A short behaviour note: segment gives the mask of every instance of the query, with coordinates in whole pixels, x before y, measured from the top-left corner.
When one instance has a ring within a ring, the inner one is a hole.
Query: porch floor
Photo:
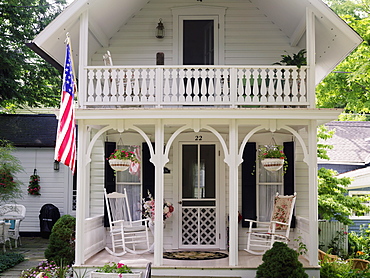
[[[232,277],[254,277],[256,269],[262,262],[262,256],[253,255],[243,251],[239,251],[238,256],[238,266],[229,266],[229,259],[227,258],[210,260],[181,260],[163,259],[163,266],[152,266],[152,273],[153,277]],[[88,268],[95,268],[103,265],[109,262],[121,262],[135,269],[144,271],[147,263],[154,261],[154,253],[148,253],[140,255],[136,255],[128,253],[120,257],[110,255],[107,251],[103,250],[88,260],[87,260],[83,267]],[[319,268],[310,266],[307,260],[300,256],[299,260],[303,264],[304,268],[314,270]],[[252,272],[251,276],[244,276],[244,273],[249,271]],[[173,273],[169,276],[168,276],[168,272]],[[219,251],[222,252],[227,253],[227,251]],[[238,274],[243,272],[243,275]]]

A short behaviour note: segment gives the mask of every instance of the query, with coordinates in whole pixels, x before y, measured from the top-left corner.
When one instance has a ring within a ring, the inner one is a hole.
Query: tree
[[[333,10],[363,38],[364,42],[341,63],[318,85],[316,93],[317,97],[317,106],[321,108],[344,108],[345,112],[360,113],[370,113],[370,20],[369,16],[370,12],[370,0],[327,0],[327,2]]]
[[[54,68],[30,49],[25,43],[31,41],[54,17],[60,13],[65,6],[65,0],[58,1],[50,3],[46,0],[7,0],[0,2],[0,106],[9,109],[15,108],[24,105],[32,107],[46,106],[51,107],[57,106],[60,98],[61,78],[61,73]]]
[[[357,215],[364,215],[365,213],[370,211],[370,208],[363,204],[370,199],[369,197],[350,196],[346,194],[348,185],[351,183],[351,179],[346,177],[342,178],[335,177],[338,173],[331,169],[322,168],[318,170],[318,211],[321,218],[329,220],[334,219],[346,225],[353,224],[353,221],[348,217],[354,213]],[[333,136],[334,131],[328,131],[323,125],[318,130],[318,138],[325,140]],[[324,159],[329,159],[326,149],[333,147],[330,145],[322,144],[318,144],[318,157]]]
[[[17,173],[24,171],[18,159],[12,155],[14,148],[9,141],[3,140],[0,139],[0,204],[3,204],[9,201],[13,201],[18,198],[22,198],[21,182],[14,178]]]

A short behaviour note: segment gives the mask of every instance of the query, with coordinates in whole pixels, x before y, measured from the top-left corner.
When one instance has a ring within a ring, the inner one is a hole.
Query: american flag
[[[76,89],[73,73],[72,61],[70,44],[68,42],[66,46],[66,51],[64,69],[62,90],[60,107],[59,120],[58,124],[56,145],[55,152],[55,160],[59,161],[70,168],[74,174],[75,170],[76,150],[76,127],[75,122],[74,99],[75,88]]]

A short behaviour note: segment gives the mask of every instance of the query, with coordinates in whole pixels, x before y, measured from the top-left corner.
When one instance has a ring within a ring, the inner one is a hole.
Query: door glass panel
[[[214,20],[183,20],[183,65],[214,65]]]
[[[198,145],[183,145],[183,149],[182,154],[183,152],[182,163],[183,168],[182,177],[182,198],[197,198],[198,167],[197,163],[198,157]]]
[[[183,145],[183,154],[182,163],[183,167],[182,178],[182,198],[187,199],[191,198],[196,199],[211,198],[215,198],[215,145]]]
[[[215,145],[200,145],[200,178],[201,176],[200,183],[200,191],[201,195],[200,198],[215,198]]]

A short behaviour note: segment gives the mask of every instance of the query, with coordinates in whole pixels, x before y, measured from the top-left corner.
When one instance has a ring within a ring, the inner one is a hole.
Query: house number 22
[[[195,136],[195,141],[202,141],[202,136],[201,135],[199,136]]]

